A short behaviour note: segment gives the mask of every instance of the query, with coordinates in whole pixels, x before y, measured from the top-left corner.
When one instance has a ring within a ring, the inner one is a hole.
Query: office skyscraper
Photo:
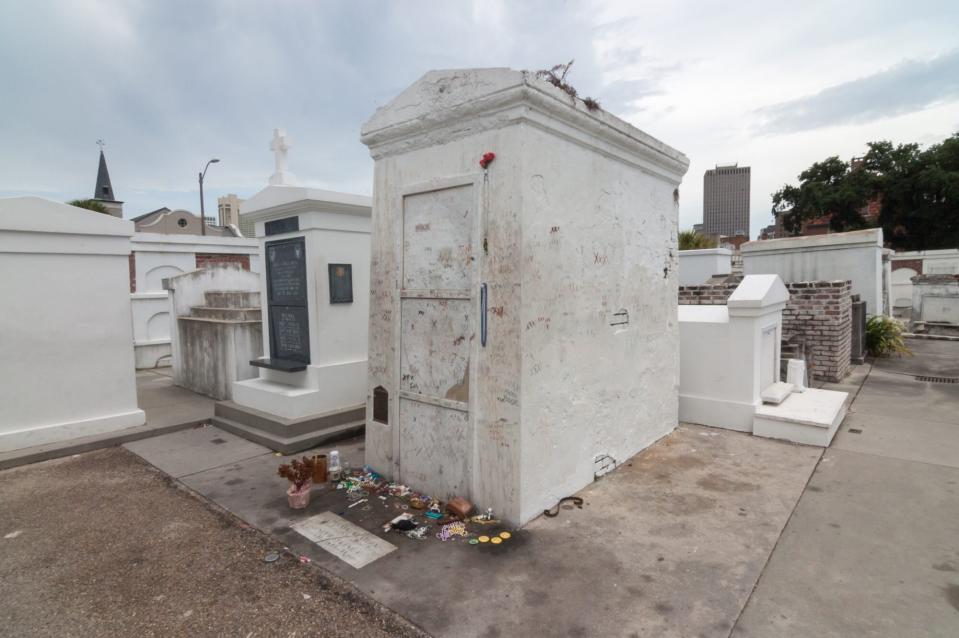
[[[732,236],[741,234],[749,237],[750,186],[750,167],[740,167],[736,164],[729,165],[717,165],[715,169],[707,170],[704,175],[703,223],[705,233]]]

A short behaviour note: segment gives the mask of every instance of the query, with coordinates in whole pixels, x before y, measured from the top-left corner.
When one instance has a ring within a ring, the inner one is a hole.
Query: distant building
[[[164,207],[136,217],[132,219],[135,225],[135,232],[190,235],[203,235],[199,217],[188,210],[174,210]],[[205,234],[212,236],[235,237],[238,235],[230,227],[211,225],[209,217]]]
[[[701,222],[700,224],[694,224],[692,228],[693,232],[697,233],[698,234],[703,234],[704,230],[704,226]]]
[[[123,202],[116,200],[114,194],[104,154],[101,146],[99,158],[99,164],[96,183],[93,200],[101,204],[111,216],[122,218],[122,212]]]
[[[241,218],[240,213],[240,208],[244,201],[235,194],[230,194],[218,198],[219,226],[233,226],[238,227],[243,237],[253,237],[255,233],[254,224],[247,220]]]
[[[750,181],[751,171],[750,167],[738,167],[738,163],[729,165],[717,165],[715,169],[706,170],[704,177],[703,223],[705,233],[732,236],[749,234],[750,192]]]

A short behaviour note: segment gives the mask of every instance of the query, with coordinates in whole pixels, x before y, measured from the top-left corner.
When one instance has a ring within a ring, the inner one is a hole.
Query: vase
[[[310,497],[310,492],[311,484],[307,481],[300,490],[296,490],[292,483],[287,491],[289,506],[293,509],[305,509],[309,503]]]
[[[327,466],[327,456],[324,454],[320,454],[313,457],[314,463],[313,484],[322,485],[327,482],[328,477]]]

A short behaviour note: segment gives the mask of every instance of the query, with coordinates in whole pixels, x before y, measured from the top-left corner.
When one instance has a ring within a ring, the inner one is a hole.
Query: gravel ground
[[[269,551],[282,549],[268,538],[178,488],[156,470],[122,448],[113,448],[0,472],[0,634],[11,636],[364,636],[423,636],[401,617],[314,566],[301,564],[296,557],[285,555],[270,565],[262,560]]]

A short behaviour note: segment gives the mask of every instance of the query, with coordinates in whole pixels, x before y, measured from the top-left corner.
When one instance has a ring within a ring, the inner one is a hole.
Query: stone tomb
[[[0,452],[53,443],[79,437],[102,434],[143,425],[146,417],[137,404],[128,268],[133,222],[37,197],[20,197],[0,200],[0,297],[4,303],[0,317]]]
[[[589,111],[582,102],[524,72],[502,69],[431,71],[379,111],[361,129],[375,162],[366,455],[374,469],[442,499],[459,494],[513,523],[524,523],[669,432],[676,426],[679,348],[676,304],[678,185],[689,164],[684,155],[603,110]],[[478,163],[487,152],[496,155],[484,170]]]
[[[263,311],[263,357],[250,362],[260,371],[258,377],[233,384],[233,400],[217,403],[215,422],[221,427],[285,453],[306,449],[329,439],[361,430],[364,422],[368,314],[369,310],[370,198],[284,184],[275,174],[269,186],[247,201],[240,215],[254,221],[262,257],[261,296]],[[284,163],[278,174],[289,177]]]

